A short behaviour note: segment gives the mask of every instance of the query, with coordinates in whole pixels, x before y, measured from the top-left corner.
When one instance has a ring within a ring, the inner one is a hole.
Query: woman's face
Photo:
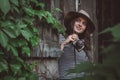
[[[80,17],[76,19],[74,25],[73,29],[74,29],[75,32],[79,34],[79,33],[83,33],[85,30],[87,26],[87,20],[84,18]]]

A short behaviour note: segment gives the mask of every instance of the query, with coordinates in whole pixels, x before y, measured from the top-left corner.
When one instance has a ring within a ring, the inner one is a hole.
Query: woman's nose
[[[82,26],[82,23],[80,21],[79,26]]]

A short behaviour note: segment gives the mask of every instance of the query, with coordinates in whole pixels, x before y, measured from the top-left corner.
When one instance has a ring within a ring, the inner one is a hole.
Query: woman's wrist
[[[65,44],[66,44],[70,42],[70,39],[68,38],[62,43]]]

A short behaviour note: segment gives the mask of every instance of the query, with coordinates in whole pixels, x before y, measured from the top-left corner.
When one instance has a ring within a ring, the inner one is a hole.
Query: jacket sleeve
[[[59,34],[59,44],[61,44],[64,40],[65,42],[65,37],[61,34]]]

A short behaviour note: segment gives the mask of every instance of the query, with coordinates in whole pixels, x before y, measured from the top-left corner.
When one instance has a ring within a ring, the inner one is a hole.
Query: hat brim
[[[88,23],[88,29],[89,33],[93,33],[95,29],[95,26],[91,19],[85,15],[81,13],[72,11],[70,12],[65,16],[64,20],[64,24],[67,30],[69,27],[69,25],[72,20],[77,18],[80,17],[85,17],[87,19]]]

